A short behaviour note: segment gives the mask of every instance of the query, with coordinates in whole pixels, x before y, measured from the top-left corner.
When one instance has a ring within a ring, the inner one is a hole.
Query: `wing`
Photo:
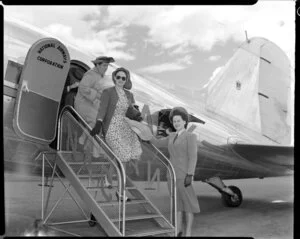
[[[211,144],[205,140],[198,148],[198,159],[195,176],[195,180],[203,180],[214,177],[219,177],[223,179],[259,178],[269,177],[284,176],[292,175],[294,168],[294,148],[292,147],[259,145],[239,144],[231,144],[218,146]]]

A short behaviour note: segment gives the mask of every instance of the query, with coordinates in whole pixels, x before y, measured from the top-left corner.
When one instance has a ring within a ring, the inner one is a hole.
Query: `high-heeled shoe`
[[[83,145],[86,139],[86,136],[84,132],[79,138],[78,140],[79,144]]]
[[[90,213],[90,218],[89,222],[88,222],[91,227],[93,227],[97,224],[97,220],[96,219],[92,213]]]
[[[118,191],[116,191],[116,196],[119,201],[119,198],[122,202],[123,200],[123,196],[120,196]],[[125,201],[128,202],[132,200],[125,195]]]
[[[108,180],[106,176],[105,175],[104,183],[104,187],[107,187],[108,189],[112,189],[112,184],[108,182]]]

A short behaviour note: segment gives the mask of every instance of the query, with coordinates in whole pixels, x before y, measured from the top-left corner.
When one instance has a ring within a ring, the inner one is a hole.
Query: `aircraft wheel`
[[[90,214],[90,221],[88,222],[90,227],[94,227],[95,226],[97,222],[96,219],[93,214]]]
[[[235,186],[229,186],[229,188],[233,191],[235,195],[233,196],[229,195],[226,193],[222,193],[222,197],[223,203],[227,206],[232,207],[236,207],[240,206],[243,200],[242,194],[239,188]]]

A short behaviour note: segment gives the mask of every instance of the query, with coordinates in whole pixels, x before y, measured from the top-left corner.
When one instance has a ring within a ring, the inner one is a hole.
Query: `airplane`
[[[223,68],[201,91],[204,95],[204,102],[199,102],[199,95],[189,92],[190,99],[177,92],[171,92],[166,88],[131,71],[132,89],[137,104],[141,110],[144,121],[150,128],[154,135],[165,138],[168,129],[172,128],[168,117],[171,109],[176,106],[181,106],[187,109],[190,115],[188,130],[196,134],[198,142],[198,159],[194,176],[194,182],[201,181],[207,183],[219,191],[225,206],[236,207],[241,205],[243,198],[241,190],[234,185],[226,186],[223,181],[230,179],[257,178],[262,179],[268,177],[291,176],[294,172],[294,163],[293,130],[290,122],[291,112],[291,88],[292,80],[289,61],[286,55],[276,44],[264,38],[254,37],[247,40],[240,45],[232,57]],[[62,41],[58,38],[34,26],[9,17],[4,17],[4,80],[3,89],[4,157],[4,170],[10,172],[52,176],[54,166],[50,162],[48,167],[42,168],[43,164],[40,158],[45,153],[62,156],[61,149],[75,153],[81,149],[77,139],[83,131],[88,135],[91,130],[73,107],[61,105],[63,88],[70,69],[85,71],[93,67],[91,60],[97,57],[91,53],[80,51],[77,46]],[[143,151],[142,159],[132,164],[126,172],[133,181],[155,180],[167,181],[167,172],[172,175],[172,166],[161,170],[161,165],[167,163],[168,152],[166,148],[158,149],[149,143],[141,140]],[[70,181],[77,185],[64,160],[57,163],[62,173],[57,173],[57,177],[61,176],[70,177]],[[102,147],[106,156],[115,158],[101,137],[96,136],[92,139],[97,145]],[[98,222],[107,227],[111,226],[103,219],[103,215],[93,211]],[[124,177],[122,167],[118,162],[111,162],[115,167],[119,176]],[[119,66],[111,62],[106,74],[110,75]],[[83,190],[79,191],[84,199],[89,200]],[[124,235],[125,224],[121,228],[122,234],[117,233],[112,235]],[[101,190],[106,199],[112,197]],[[113,81],[106,82],[107,86],[113,86]],[[164,163],[159,163],[153,158],[158,158]],[[68,119],[71,123],[65,123]]]

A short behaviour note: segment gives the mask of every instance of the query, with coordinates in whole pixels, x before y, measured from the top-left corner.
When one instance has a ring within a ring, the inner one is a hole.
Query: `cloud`
[[[211,56],[207,59],[210,61],[217,61],[222,57],[218,55],[214,55],[216,56]]]
[[[265,5],[260,4],[261,7],[256,9],[256,11],[252,13],[251,18],[244,22],[244,27],[247,32],[249,37],[259,36],[264,37],[268,39],[278,45],[287,55],[291,61],[292,66],[294,62],[295,44],[295,2],[293,1],[282,1],[274,2],[270,1],[265,3]]]
[[[194,49],[189,46],[186,45],[188,44],[181,44],[183,45],[175,46],[174,50],[169,53],[171,55],[183,55],[189,53],[191,53]]]
[[[28,6],[25,5],[21,6],[5,6],[4,11],[5,15],[11,16],[41,28],[43,28],[55,23],[59,24],[63,23],[64,25],[71,26],[76,36],[84,36],[88,33],[90,29],[82,19],[88,14],[93,14],[98,15],[99,10],[98,7],[92,6],[61,6],[63,5],[55,6],[44,6],[46,5],[38,6]]]
[[[108,6],[100,6],[102,7],[98,7],[97,11],[89,13],[83,16],[82,19],[84,21],[90,25],[94,31],[99,31],[106,28],[109,23],[108,24],[107,20],[109,16]],[[100,23],[102,24],[99,24]]]
[[[225,66],[220,66],[216,68],[213,72],[211,76],[205,85],[203,85],[203,88],[206,88],[213,80],[213,78],[214,80],[216,76],[224,67]]]
[[[168,62],[160,64],[150,66],[138,69],[137,71],[141,73],[150,73],[155,74],[168,71],[177,71],[186,69],[188,66],[192,64],[191,57],[191,55],[186,55],[186,56],[182,58],[178,58],[176,61],[172,62]]]
[[[184,57],[177,60],[178,62],[178,63],[182,64],[191,65],[192,64],[191,57],[192,59],[191,55],[188,55],[184,56]]]
[[[286,47],[293,44],[295,33],[294,24],[295,18],[294,14],[295,2],[281,1],[260,1],[252,6],[153,6],[110,6],[108,10],[110,14],[108,22],[114,23],[121,22],[125,25],[133,24],[148,27],[148,32],[149,42],[158,46],[164,49],[173,49],[172,53],[178,53],[188,51],[190,47],[195,47],[201,51],[209,51],[217,44],[224,44],[229,40],[233,40],[237,42],[241,42],[245,40],[245,30],[247,30],[249,37],[260,36],[272,40],[287,52],[293,52],[293,47]]]
[[[176,71],[185,69],[186,67],[180,64],[176,63],[162,63],[164,64],[154,65],[138,69],[137,72],[140,73],[152,73],[152,74],[164,72],[169,71]]]
[[[285,51],[293,63],[295,50],[295,1],[258,1],[256,5],[248,6],[169,6],[56,6],[5,6],[5,13],[19,17],[43,28],[46,27],[50,28],[51,24],[63,24],[72,28],[72,31],[66,29],[60,33],[61,38],[65,33],[65,38],[72,37],[74,42],[81,43],[80,47],[95,49],[100,52],[120,52],[120,56],[127,60],[134,59],[134,55],[126,54],[126,47],[128,43],[127,32],[130,25],[142,26],[147,29],[146,39],[148,44],[152,44],[161,50],[169,50],[169,56],[190,54],[191,50],[210,51],[217,45],[222,45],[231,40],[240,43],[245,40],[245,29],[250,37],[260,36],[271,40]]]
[[[28,7],[24,6],[16,6],[10,7],[5,7],[5,15],[12,16],[39,27],[53,35],[57,36],[63,41],[72,44],[85,51],[87,51],[95,55],[107,54],[108,55],[113,55],[116,59],[131,60],[135,59],[135,56],[126,51],[127,42],[126,33],[127,35],[126,29],[119,25],[112,26],[92,31],[99,19],[95,20],[100,14],[104,20],[108,13],[104,10],[106,9],[93,6],[32,6]]]
[[[117,59],[131,60],[135,59],[135,56],[128,53],[121,49],[126,48],[126,42],[118,39],[125,39],[125,32],[122,30],[116,28],[112,28],[100,31],[89,36],[83,38],[75,37],[73,31],[71,27],[60,24],[52,24],[45,28],[45,30],[50,33],[57,36],[63,40],[81,48],[81,49],[92,53],[95,55],[113,55]]]

